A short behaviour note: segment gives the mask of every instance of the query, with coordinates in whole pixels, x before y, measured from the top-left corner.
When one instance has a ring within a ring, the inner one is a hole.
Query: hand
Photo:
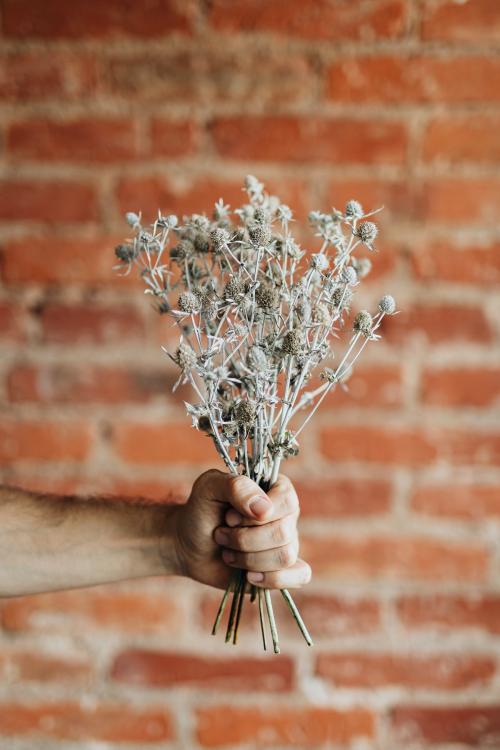
[[[296,493],[289,479],[282,475],[266,495],[254,481],[244,476],[236,476],[213,469],[204,473],[195,481],[187,504],[178,507],[176,521],[176,541],[179,573],[200,582],[219,588],[227,588],[231,575],[231,568],[247,569],[247,582],[266,588],[294,588],[308,583],[311,577],[310,565],[298,558],[299,545],[297,531],[299,504]]]

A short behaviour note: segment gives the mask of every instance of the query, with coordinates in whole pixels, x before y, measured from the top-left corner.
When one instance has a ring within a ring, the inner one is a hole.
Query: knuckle
[[[279,521],[274,524],[271,531],[271,537],[272,543],[276,546],[282,546],[288,542],[287,533],[285,525],[282,521]]]
[[[285,568],[290,566],[295,562],[294,557],[295,557],[295,553],[291,545],[285,545],[280,547],[278,551],[278,561],[281,568]]]
[[[234,529],[233,534],[233,540],[235,547],[243,552],[249,551],[249,542],[248,533],[247,529],[241,527]]]

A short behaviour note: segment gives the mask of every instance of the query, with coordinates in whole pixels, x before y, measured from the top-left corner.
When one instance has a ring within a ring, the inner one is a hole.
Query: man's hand
[[[299,545],[297,531],[299,504],[295,490],[288,478],[282,475],[267,495],[249,477],[229,475],[214,469],[201,475],[194,483],[188,502],[176,510],[174,539],[177,549],[178,573],[215,587],[225,588],[229,582],[232,568],[246,569],[248,582],[265,588],[293,588],[308,583],[311,577],[310,565],[298,558]]]

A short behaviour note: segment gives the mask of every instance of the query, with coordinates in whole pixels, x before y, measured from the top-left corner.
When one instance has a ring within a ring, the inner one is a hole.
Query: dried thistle
[[[342,211],[310,212],[309,223],[322,242],[319,252],[307,253],[296,243],[290,232],[293,212],[275,196],[268,195],[259,179],[249,175],[245,180],[248,202],[233,211],[221,200],[216,203],[211,218],[201,213],[183,217],[182,223],[174,216],[159,217],[151,226],[142,227],[141,215],[130,212],[125,216],[134,236],[114,250],[123,271],[136,267],[156,305],[181,331],[181,341],[173,354],[167,353],[180,371],[179,382],[190,382],[198,402],[186,406],[195,427],[209,435],[230,472],[247,474],[265,490],[275,483],[282,461],[298,453],[300,434],[330,390],[345,386],[356,361],[368,343],[376,341],[382,318],[396,313],[396,303],[390,295],[383,296],[374,315],[364,309],[348,322],[355,291],[372,266],[369,259],[355,257],[356,249],[364,245],[371,251],[379,231],[359,202],[350,200]],[[234,585],[232,616],[226,637],[236,639],[235,608],[244,595],[245,575],[238,572]],[[324,367],[325,360],[332,355],[330,343],[348,336],[343,353],[334,358],[335,367]],[[290,595],[285,591],[281,592],[309,644],[311,640]],[[275,650],[279,650],[269,591],[264,593],[265,605],[269,617]],[[313,371],[323,363],[321,386],[308,388]],[[218,624],[229,590],[217,618]]]

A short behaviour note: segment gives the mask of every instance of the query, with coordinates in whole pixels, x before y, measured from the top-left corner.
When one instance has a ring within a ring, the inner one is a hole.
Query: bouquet
[[[317,252],[305,253],[289,231],[293,218],[290,208],[265,191],[263,183],[249,175],[244,179],[248,202],[233,211],[221,199],[215,205],[211,219],[202,213],[183,217],[181,223],[175,215],[159,216],[151,225],[143,226],[140,214],[126,213],[126,218],[135,235],[115,248],[120,271],[128,274],[135,265],[159,313],[170,317],[181,333],[176,351],[163,350],[180,371],[176,384],[190,383],[197,401],[185,405],[195,428],[207,434],[230,472],[248,475],[266,491],[276,482],[282,461],[298,454],[300,434],[329,392],[336,387],[345,387],[353,366],[368,343],[379,338],[378,330],[385,315],[396,313],[394,297],[383,296],[374,315],[363,309],[350,319],[350,308],[356,285],[370,272],[371,259],[353,255],[358,248],[373,251],[378,229],[359,203],[351,199],[343,211],[311,212],[308,221],[322,244]],[[222,598],[212,631],[215,635],[230,597],[231,602],[225,640],[236,642],[247,585],[245,571],[236,570]],[[279,654],[279,644],[270,591],[250,585],[250,602],[257,599],[264,650],[266,646],[266,617],[269,624],[274,651]],[[309,646],[313,642],[288,590],[280,590]],[[334,359],[330,341],[346,330],[350,337],[342,353]],[[322,362],[321,383],[311,386],[311,376]]]

